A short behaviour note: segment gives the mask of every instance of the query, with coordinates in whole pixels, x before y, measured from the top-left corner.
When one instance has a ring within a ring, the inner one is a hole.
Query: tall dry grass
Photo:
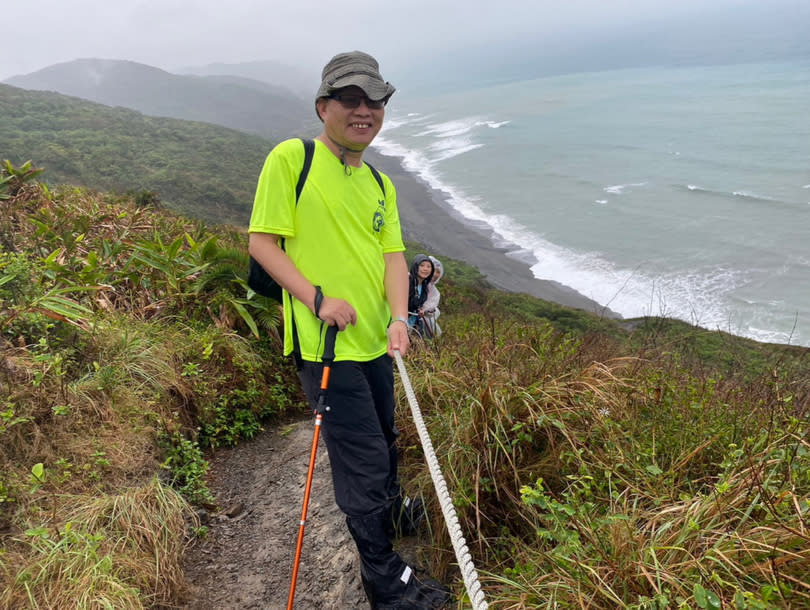
[[[119,495],[100,495],[94,499],[86,496],[60,499],[63,509],[46,527],[32,527],[18,537],[5,565],[6,585],[0,595],[0,608],[98,608],[137,609],[173,604],[181,596],[184,586],[181,559],[186,529],[196,518],[186,502],[175,492],[155,479],[147,485],[130,489]]]
[[[562,335],[549,325],[502,324],[473,313],[446,320],[444,336],[415,350],[408,361],[412,380],[465,531],[493,608],[809,608],[810,540],[807,517],[810,512],[810,458],[807,380],[786,370],[764,370],[759,378],[727,376],[669,351],[641,350],[629,357],[621,343]],[[450,547],[442,523],[433,521],[433,565],[449,579],[458,577]],[[429,491],[414,430],[405,423],[403,436],[412,484]]]

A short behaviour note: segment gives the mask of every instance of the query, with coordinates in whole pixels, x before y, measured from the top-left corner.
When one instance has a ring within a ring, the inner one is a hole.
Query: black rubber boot
[[[356,543],[361,559],[361,573],[363,586],[371,606],[372,610],[429,610],[442,608],[451,598],[451,592],[433,579],[417,577],[411,569],[394,550],[390,539],[386,532],[387,525],[390,521],[389,513],[386,509],[361,517],[347,517],[347,525]]]
[[[371,606],[373,610],[439,610],[447,607],[452,600],[452,594],[448,589],[432,578],[412,574],[399,600],[392,603],[379,603]]]
[[[409,536],[416,533],[420,524],[426,519],[426,513],[424,504],[421,498],[411,498],[407,496],[397,496],[391,503],[390,513],[391,517],[390,523],[387,527],[387,534],[393,539],[405,536]]]
[[[389,496],[388,512],[391,516],[390,523],[386,525],[386,530],[390,538],[394,539],[415,534],[419,526],[426,519],[426,512],[422,498],[411,498],[405,495],[397,475],[397,466],[398,456],[396,446],[392,443],[389,447],[389,465],[390,471],[387,489]]]

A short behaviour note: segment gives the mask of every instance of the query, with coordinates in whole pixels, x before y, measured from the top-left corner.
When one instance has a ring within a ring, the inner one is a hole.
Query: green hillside
[[[148,115],[205,122],[243,131],[271,139],[282,139],[308,131],[317,120],[311,102],[307,103],[283,87],[244,77],[176,75],[151,66],[130,61],[93,59],[82,59],[50,66],[31,74],[16,76],[6,80],[6,84],[26,89],[56,92],[111,106],[122,106]]]
[[[114,192],[134,191],[149,199],[152,192],[169,208],[206,221],[245,225],[249,216],[258,172],[274,142],[259,137],[210,124],[147,116],[124,108],[107,106],[49,92],[31,91],[0,84],[0,157],[18,165],[30,159],[46,169],[44,180],[50,184],[73,184]]]

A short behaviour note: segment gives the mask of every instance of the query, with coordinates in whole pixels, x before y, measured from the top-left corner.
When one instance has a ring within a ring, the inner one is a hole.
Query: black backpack
[[[271,298],[279,302],[282,302],[282,288],[251,255],[247,282],[250,289],[262,296]],[[306,181],[313,160],[315,144],[312,139],[302,139],[305,155],[302,169],[296,187],[296,207]],[[385,190],[382,179],[378,171],[366,162],[381,190],[384,198]],[[285,250],[285,239],[282,238],[280,246]]]

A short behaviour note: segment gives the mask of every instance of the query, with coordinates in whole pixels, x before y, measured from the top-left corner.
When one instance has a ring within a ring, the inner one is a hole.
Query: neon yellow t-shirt
[[[357,325],[348,327],[338,335],[335,348],[336,360],[369,361],[385,353],[387,348],[386,330],[390,312],[384,289],[384,254],[404,251],[396,202],[395,187],[383,173],[384,195],[367,165],[352,168],[349,176],[340,161],[324,144],[316,140],[312,165],[297,205],[295,201],[295,190],[304,160],[304,147],[299,139],[281,142],[268,155],[259,178],[248,232],[279,234],[285,238],[285,250],[298,269],[312,284],[321,286],[325,296],[341,298],[349,302],[357,311]],[[320,361],[325,327],[305,305],[291,297],[284,291],[284,354],[292,353],[291,302],[299,339],[302,358],[309,361]]]

